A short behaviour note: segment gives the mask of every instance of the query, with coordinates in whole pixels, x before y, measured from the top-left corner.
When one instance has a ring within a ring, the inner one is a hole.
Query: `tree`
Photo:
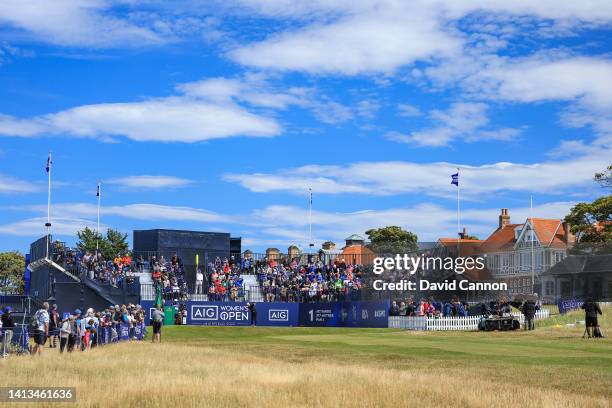
[[[571,209],[570,213],[565,217],[565,221],[570,224],[571,232],[576,235],[577,241],[584,243],[612,243],[612,195],[598,198],[591,203],[579,203]]]
[[[77,236],[79,240],[76,245],[81,252],[95,252],[97,247],[103,252],[106,241],[103,236],[99,233],[93,230],[88,227],[82,230],[77,232]]]
[[[104,259],[112,259],[118,255],[123,255],[129,252],[128,251],[127,234],[121,233],[120,231],[112,229],[108,229],[105,236],[102,235],[87,227],[77,233],[79,240],[77,244],[78,249],[83,252],[88,252],[95,253],[97,244],[98,245],[99,251]]]
[[[128,251],[127,234],[121,233],[120,231],[112,229],[108,229],[106,235],[106,240],[108,244],[109,249],[112,254],[112,258],[120,254],[123,255],[127,253]]]
[[[602,187],[607,188],[612,188],[612,165],[610,165],[604,171],[600,173],[596,173],[594,177],[594,180],[599,183]]]
[[[23,276],[25,268],[25,257],[17,251],[0,253],[0,293],[23,293],[24,287],[24,281]]]
[[[463,239],[468,240],[479,240],[479,238],[477,236],[473,235],[468,235],[464,237],[463,238]]]
[[[418,249],[417,242],[417,235],[411,232],[403,230],[400,226],[387,226],[382,228],[366,230],[366,234],[370,241],[369,247],[376,253],[404,253],[413,252]]]

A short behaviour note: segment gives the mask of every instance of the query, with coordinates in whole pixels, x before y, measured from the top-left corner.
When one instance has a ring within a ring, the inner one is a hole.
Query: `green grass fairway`
[[[612,342],[608,339],[581,339],[584,326],[565,326],[582,318],[582,313],[576,313],[539,322],[536,332],[423,332],[383,329],[232,327],[169,326],[163,328],[162,343],[127,342],[98,348],[86,353],[77,352],[61,355],[55,349],[46,349],[42,357],[11,357],[0,361],[0,370],[10,386],[69,386],[77,388],[77,403],[59,404],[55,406],[112,407],[346,407],[483,407],[609,407],[612,396]],[[612,308],[608,307],[601,322],[604,334],[611,332]]]
[[[295,328],[245,327],[209,327],[177,326],[164,328],[164,341],[211,347],[224,354],[237,350],[267,358],[299,363],[309,359],[336,364],[356,364],[395,370],[445,370],[449,372],[463,372],[465,376],[486,378],[501,387],[505,382],[529,388],[538,387],[544,390],[558,390],[599,396],[608,401],[612,394],[612,342],[608,339],[582,339],[584,326],[565,326],[583,318],[582,312],[574,312],[564,316],[555,316],[545,321],[539,321],[535,332],[420,332],[390,329]],[[604,334],[610,333],[612,308],[604,308],[605,317],[600,320]]]

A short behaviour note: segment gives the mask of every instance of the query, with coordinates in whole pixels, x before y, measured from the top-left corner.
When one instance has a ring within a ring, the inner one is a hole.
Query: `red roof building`
[[[568,249],[574,244],[575,238],[571,233],[568,224],[558,219],[528,218],[521,224],[511,224],[508,209],[502,209],[499,218],[499,227],[479,246],[478,255],[486,257],[486,265],[493,278],[508,282],[509,293],[530,293],[539,290],[540,275],[565,258]]]

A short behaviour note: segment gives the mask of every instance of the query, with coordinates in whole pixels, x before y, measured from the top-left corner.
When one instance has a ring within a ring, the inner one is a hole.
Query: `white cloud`
[[[165,43],[170,39],[167,33],[154,27],[162,28],[159,21],[146,24],[136,21],[130,21],[129,14],[124,17],[116,17],[111,9],[118,2],[109,0],[55,0],[51,2],[43,0],[3,0],[0,4],[0,26],[10,27],[17,31],[16,35],[20,34],[46,42],[66,46],[121,47],[139,46]]]
[[[184,94],[162,98],[152,98],[139,102],[112,103],[85,105],[58,112],[26,119],[17,118],[6,115],[0,115],[0,135],[27,137],[49,135],[60,135],[108,140],[120,135],[136,141],[193,142],[238,136],[273,137],[281,134],[281,126],[275,119],[250,112],[246,108],[231,100],[220,100],[220,93],[232,94],[234,85],[230,80],[217,86],[215,90],[197,96],[187,84],[178,88]]]
[[[24,119],[0,114],[0,135],[25,137],[56,135],[97,139],[110,142],[120,135],[136,141],[191,142],[239,136],[272,137],[279,135],[283,130],[280,123],[274,118],[275,111],[287,109],[291,105],[310,110],[319,121],[330,124],[342,123],[351,119],[357,114],[362,116],[373,115],[377,108],[373,102],[363,101],[355,107],[346,106],[318,92],[313,88],[292,87],[285,89],[273,86],[265,75],[247,74],[240,78],[227,78],[219,77],[179,84],[175,87],[178,95],[161,98],[151,98],[138,102],[110,103],[79,106],[59,112]]]
[[[144,189],[165,189],[183,187],[193,183],[193,180],[186,179],[172,176],[135,175],[133,176],[129,176],[118,178],[110,179],[106,181],[107,183],[117,185],[123,188]]]
[[[488,107],[485,103],[458,102],[453,104],[445,111],[434,109],[429,113],[429,117],[437,126],[413,132],[407,135],[396,132],[387,133],[386,138],[393,141],[421,146],[439,147],[447,145],[459,137],[468,142],[473,142],[487,140],[514,140],[520,133],[519,129],[508,128],[492,130],[483,128],[488,124],[489,120],[487,113]]]
[[[446,196],[454,193],[454,186],[450,186],[450,174],[455,173],[457,167],[461,167],[461,185],[463,195],[472,198],[504,191],[524,191],[560,194],[567,192],[578,186],[588,186],[592,184],[592,177],[595,172],[609,165],[611,147],[604,147],[596,151],[590,151],[588,155],[576,156],[563,160],[554,160],[531,164],[501,162],[477,166],[451,163],[377,162],[361,162],[340,166],[327,166],[311,165],[281,170],[275,173],[229,174],[224,175],[225,180],[238,183],[253,192],[283,191],[287,192],[306,191],[311,187],[315,193],[330,194],[357,193],[373,195],[418,194],[425,194],[437,196]]]
[[[416,233],[421,241],[434,241],[441,237],[456,237],[456,211],[432,203],[423,203],[412,207],[357,211],[353,212],[337,212],[313,211],[312,218],[314,242],[318,245],[327,240],[332,240],[342,246],[345,237],[355,233],[365,236],[365,230],[390,225],[396,225]],[[308,244],[308,208],[276,205],[253,211],[251,217],[261,229],[260,235],[283,238],[286,245],[293,243],[302,243],[305,248]],[[484,240],[497,226],[500,208],[468,209],[462,212],[462,226],[466,226],[469,232]],[[534,217],[560,219],[564,217],[575,203],[571,202],[551,202],[533,206]],[[530,213],[530,207],[509,208],[512,222],[524,222]],[[266,245],[269,240],[264,239]]]
[[[276,34],[261,42],[242,46],[230,52],[229,56],[239,63],[259,68],[353,75],[363,73],[392,73],[400,66],[438,55],[447,55],[460,51],[461,42],[442,28],[434,13],[429,12],[427,8],[411,7],[412,13],[406,12],[405,7],[397,3],[386,2],[378,7],[374,3],[367,7],[356,5],[360,12],[349,12],[330,23],[314,23],[301,29]]]
[[[109,216],[116,216],[124,218],[143,220],[149,220],[153,219],[162,220],[188,221],[201,222],[228,222],[229,220],[226,216],[207,210],[181,206],[173,206],[153,204],[129,204],[125,205],[115,205],[109,206],[103,205],[100,210],[102,217]],[[64,203],[53,205],[52,212],[52,216],[67,218],[82,217],[94,217],[97,213],[97,206],[93,204],[81,203]],[[26,206],[20,208],[38,212],[46,211],[46,207],[40,206]]]
[[[409,104],[399,104],[397,108],[399,116],[406,117],[417,117],[422,115],[422,113],[419,107]]]
[[[238,47],[228,54],[231,58],[242,64],[259,68],[317,73],[349,75],[378,73],[389,74],[416,61],[429,62],[433,59],[444,58],[454,59],[463,53],[463,49],[472,38],[450,27],[454,22],[470,14],[481,12],[493,18],[505,19],[509,16],[520,17],[528,16],[541,20],[552,20],[562,23],[567,30],[571,27],[586,24],[604,24],[612,20],[612,4],[607,0],[598,0],[579,2],[562,2],[547,0],[535,2],[527,0],[510,2],[501,0],[487,1],[458,0],[454,1],[413,1],[407,2],[385,1],[337,1],[300,3],[281,1],[263,2],[259,0],[242,1],[258,13],[269,17],[281,19],[292,18],[301,20],[297,28],[292,27],[284,31],[274,33],[264,40]],[[485,39],[480,41],[482,51],[506,47],[506,41],[488,33]]]
[[[140,220],[185,221],[200,223],[226,223],[233,232],[243,235],[243,245],[250,243],[255,246],[301,244],[305,248],[308,244],[308,209],[304,207],[276,205],[254,210],[247,214],[219,214],[192,207],[176,207],[152,204],[130,204],[121,206],[102,207],[103,218],[112,216]],[[446,208],[437,204],[425,202],[411,207],[406,207],[346,212],[333,212],[314,210],[312,214],[313,240],[317,245],[330,239],[341,245],[345,237],[353,233],[364,234],[367,229],[396,224],[417,234],[422,242],[456,235],[456,213],[454,208]],[[65,203],[54,206],[53,234],[58,235],[74,236],[77,231],[85,227],[95,228],[95,222],[85,217],[95,217],[96,205],[81,203]],[[499,213],[498,208],[465,208],[462,212],[462,226],[466,226],[470,233],[485,239],[496,227]],[[46,218],[36,217],[0,226],[0,234],[38,237],[44,235]],[[534,216],[548,218],[563,218],[574,203],[570,202],[551,202],[533,206]],[[530,209],[526,207],[510,208],[510,214],[513,222],[523,222],[529,215]],[[10,208],[6,209],[44,213],[45,207],[36,205]]]
[[[505,100],[525,103],[547,101],[565,101],[580,100],[585,106],[610,109],[612,105],[612,60],[595,57],[582,57],[538,55],[516,60],[494,59],[483,67],[476,67],[477,71],[470,74],[463,80],[463,86],[469,91],[475,93],[484,93],[484,96]]]
[[[45,236],[46,232],[45,224],[47,221],[46,217],[37,217],[22,220],[0,226],[0,234],[20,236],[30,236],[34,238]],[[76,232],[87,227],[94,229],[97,227],[96,222],[90,220],[75,218],[58,218],[52,219],[52,235],[63,235],[76,236]],[[103,231],[107,229],[101,225],[100,230]]]
[[[481,100],[526,103],[566,102],[568,106],[561,112],[561,123],[566,126],[579,128],[589,126],[593,128],[596,137],[588,143],[598,147],[612,145],[612,62],[610,58],[594,56],[589,57],[573,56],[563,52],[550,51],[521,58],[511,59],[490,55],[484,58],[463,56],[460,60],[447,62],[425,69],[426,75],[437,87],[452,86],[455,82],[473,99]]]
[[[12,177],[0,174],[0,194],[24,193],[28,193],[38,191],[39,189],[37,186],[27,181],[22,180]]]

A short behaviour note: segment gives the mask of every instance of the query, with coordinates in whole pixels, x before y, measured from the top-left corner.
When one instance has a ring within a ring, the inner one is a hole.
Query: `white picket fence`
[[[477,330],[479,322],[482,316],[452,317],[441,317],[403,316],[389,316],[389,328],[395,328],[411,330],[445,331],[452,330],[462,330],[464,331]],[[550,317],[550,310],[541,310],[536,312],[535,319],[544,319]],[[524,322],[524,316],[520,313],[512,313],[522,325]]]

